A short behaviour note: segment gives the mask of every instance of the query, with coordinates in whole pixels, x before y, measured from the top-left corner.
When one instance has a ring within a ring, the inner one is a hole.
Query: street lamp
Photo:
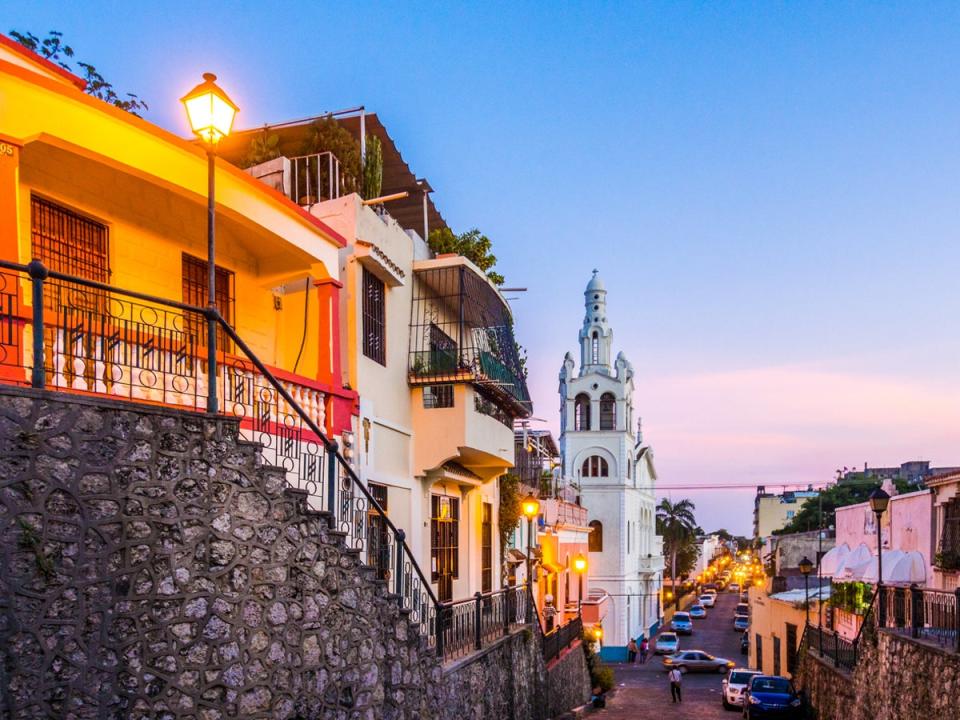
[[[532,618],[532,605],[533,601],[532,584],[532,559],[533,537],[533,520],[538,515],[540,507],[538,499],[530,493],[521,501],[521,509],[528,522],[528,542],[527,565],[527,576],[528,596],[526,620],[529,624]]]
[[[208,160],[208,305],[211,311],[216,309],[215,234],[215,152],[217,144],[230,133],[235,116],[239,109],[215,82],[216,76],[211,73],[203,73],[204,81],[195,87],[182,98],[192,131],[204,144]],[[212,311],[207,319],[208,384],[207,412],[214,413],[218,411],[216,384],[216,320]]]
[[[807,557],[805,555],[799,564],[799,569],[804,578],[805,599],[806,621],[806,625],[809,626],[809,589],[808,584],[809,576],[813,569],[813,562]]]
[[[881,519],[889,504],[890,496],[879,486],[869,496],[870,509],[875,513],[877,521],[876,525],[878,557],[878,579],[877,583],[879,627],[885,627],[885,612],[886,606],[883,586],[882,567],[882,552]]]
[[[573,562],[574,569],[578,575],[578,615],[582,616],[583,577],[587,569],[587,560],[582,553],[578,553]]]

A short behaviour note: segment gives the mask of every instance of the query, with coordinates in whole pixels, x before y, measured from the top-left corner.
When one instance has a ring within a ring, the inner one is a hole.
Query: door
[[[781,645],[780,638],[776,636],[773,636],[773,674],[779,676],[781,673]]]

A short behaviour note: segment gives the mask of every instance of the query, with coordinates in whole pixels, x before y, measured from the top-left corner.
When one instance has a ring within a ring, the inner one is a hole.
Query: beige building
[[[812,490],[802,491],[788,491],[781,494],[767,493],[764,486],[759,486],[755,497],[754,520],[754,536],[761,538],[769,537],[775,530],[781,529],[790,522],[807,501],[817,498],[818,493]]]
[[[749,637],[749,667],[770,674],[791,677],[796,668],[799,645],[805,626],[806,611],[804,605],[805,590],[801,589],[769,594],[768,587],[754,587],[749,590],[750,616]],[[815,588],[810,588],[811,601],[809,611],[811,623],[816,624],[819,609]],[[830,592],[824,587],[824,603]]]

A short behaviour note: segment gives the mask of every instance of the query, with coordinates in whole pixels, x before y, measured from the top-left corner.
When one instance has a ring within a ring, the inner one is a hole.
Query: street
[[[608,694],[607,709],[592,712],[591,716],[608,720],[662,716],[666,713],[668,717],[677,719],[736,718],[735,712],[724,710],[721,703],[721,675],[710,673],[686,673],[682,681],[683,702],[677,705],[671,704],[669,684],[662,663],[662,656],[652,656],[645,665],[611,664],[615,673],[615,692]],[[697,649],[735,661],[738,667],[746,666],[746,656],[740,653],[740,633],[733,630],[734,609],[738,601],[738,594],[723,592],[718,595],[716,607],[708,610],[707,619],[694,620],[694,633],[689,636],[680,636],[680,650]]]

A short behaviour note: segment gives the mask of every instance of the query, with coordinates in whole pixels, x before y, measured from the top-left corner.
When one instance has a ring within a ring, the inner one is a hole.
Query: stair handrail
[[[137,299],[197,314],[220,325],[227,334],[307,426],[321,441],[327,453],[333,457],[351,480],[353,485],[358,487],[378,516],[393,533],[411,567],[417,574],[432,603],[435,613],[439,608],[439,601],[405,542],[405,534],[394,525],[381,506],[367,489],[339,450],[337,443],[325,434],[242,339],[215,307],[200,307],[191,304],[116,287],[112,285],[51,270],[38,260],[34,259],[27,265],[0,259],[0,268],[25,273],[30,277],[33,288],[34,318],[39,313],[42,319],[42,301],[37,308],[37,299],[42,299],[42,283],[45,279],[50,278],[101,291]],[[43,342],[40,333],[34,332],[34,343]],[[332,504],[328,510],[336,516]],[[402,572],[398,565],[396,573]],[[216,382],[214,377],[209,383]],[[40,293],[36,292],[39,285]]]

